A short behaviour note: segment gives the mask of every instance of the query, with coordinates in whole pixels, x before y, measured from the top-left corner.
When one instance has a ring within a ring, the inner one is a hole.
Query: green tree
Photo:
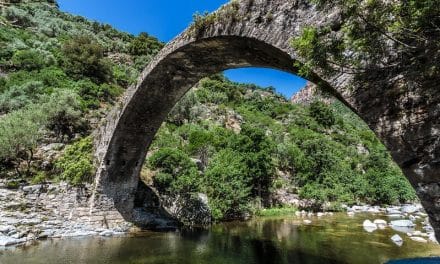
[[[242,156],[238,153],[230,149],[222,149],[213,158],[205,172],[204,183],[208,196],[213,218],[217,220],[241,217],[245,213],[248,211],[248,204],[250,200],[251,189],[249,180],[247,177],[247,168]]]
[[[150,55],[155,53],[161,49],[164,45],[156,38],[151,36],[147,33],[145,32],[141,32],[137,37],[132,40],[128,48],[130,53],[130,54],[139,56],[142,55]]]
[[[66,181],[74,185],[79,185],[85,182],[90,182],[93,178],[95,170],[93,163],[93,143],[91,137],[87,137],[77,141],[65,149],[63,154],[55,163],[55,169],[59,174],[58,179]]]
[[[40,106],[36,105],[30,105],[25,108],[12,112],[4,117],[0,118],[0,160],[12,162],[16,171],[19,176],[23,175],[21,168],[22,161],[26,161],[26,169],[25,174],[29,175],[35,146],[36,147],[43,134],[42,127],[45,123],[47,117]]]
[[[45,88],[42,82],[36,81],[31,81],[25,83],[21,85],[14,85],[9,88],[2,93],[0,93],[0,113],[7,113],[14,110],[17,110],[27,105],[35,103],[39,101],[41,97],[45,92]]]
[[[196,166],[187,155],[178,149],[162,148],[153,154],[148,160],[148,166],[152,169],[158,172],[153,179],[153,184],[161,193],[176,194],[187,194],[198,191],[200,179]]]
[[[336,121],[334,114],[332,109],[324,103],[319,101],[315,101],[310,104],[309,112],[310,110],[310,115],[321,125],[328,128],[334,125]]]
[[[76,78],[88,77],[97,83],[101,83],[109,81],[112,79],[112,72],[109,61],[104,56],[104,48],[90,37],[85,35],[81,35],[68,40],[62,45],[63,65],[67,73],[68,73]]]
[[[251,179],[252,187],[252,193],[256,196],[262,198],[265,202],[269,194],[269,189],[272,185],[275,169],[274,163],[272,159],[272,155],[275,149],[275,145],[265,133],[265,131],[259,127],[247,125],[243,125],[240,133],[241,137],[238,138],[238,142],[232,142],[236,145],[235,149],[242,153],[245,162],[247,166],[247,176]]]
[[[65,141],[64,136],[67,136],[67,140],[73,139],[75,132],[80,132],[86,130],[87,126],[82,117],[82,112],[80,109],[80,99],[78,95],[72,91],[68,90],[62,90],[58,91],[51,95],[44,107],[46,109],[46,113],[48,117],[46,127],[55,133],[59,141]]]

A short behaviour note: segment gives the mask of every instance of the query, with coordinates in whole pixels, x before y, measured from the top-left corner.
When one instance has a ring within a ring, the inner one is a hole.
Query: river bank
[[[107,210],[106,205],[94,205],[92,212],[90,208],[90,203],[92,195],[92,186],[86,184],[80,187],[72,186],[66,183],[48,184],[41,184],[12,188],[5,182],[0,182],[0,246],[8,246],[27,243],[40,239],[85,236],[109,236],[125,234],[134,226],[124,220],[118,212],[111,210]]]
[[[354,263],[359,264],[382,264],[393,259],[440,256],[440,246],[433,243],[423,243],[411,240],[408,236],[389,227],[371,232],[365,231],[362,224],[366,219],[381,218],[388,222],[392,220],[385,215],[360,212],[350,217],[346,212],[329,214],[319,217],[315,214],[311,216],[299,217],[294,215],[275,217],[259,217],[246,221],[238,221],[218,223],[205,228],[189,228],[171,232],[159,232],[147,231],[121,236],[106,237],[96,236],[50,239],[32,242],[29,246],[8,247],[0,251],[0,263],[5,264],[31,264],[85,263],[104,264],[147,263],[151,264],[168,263],[198,263],[221,264],[273,263],[340,264]],[[403,243],[399,247],[389,238],[398,232],[402,237]],[[419,221],[416,221],[416,229],[420,228]],[[308,224],[303,223],[306,219],[312,222]]]
[[[95,206],[92,213],[90,207],[92,185],[77,187],[64,183],[23,186],[13,189],[4,182],[0,182],[0,247],[20,245],[43,239],[81,237],[100,237],[122,236],[140,231],[131,224],[125,221],[118,212],[107,210],[106,205]],[[398,232],[401,241],[403,236],[410,237],[413,241],[436,243],[433,231],[426,214],[420,204],[412,204],[399,206],[383,207],[366,205],[360,206],[345,206],[347,217],[353,217],[360,214],[367,214],[371,215],[370,219],[365,219],[360,223],[367,232],[389,228]],[[333,216],[334,212],[315,212],[295,210],[290,207],[285,210],[280,210],[283,216],[295,216],[300,223],[304,225],[314,224],[322,220]],[[273,211],[266,211],[266,216],[275,216]],[[395,236],[396,244],[401,243]]]

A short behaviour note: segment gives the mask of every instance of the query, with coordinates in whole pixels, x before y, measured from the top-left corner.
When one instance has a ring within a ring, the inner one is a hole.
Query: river
[[[412,241],[405,235],[389,228],[368,233],[362,228],[362,222],[366,219],[373,220],[379,218],[387,220],[387,218],[369,214],[357,214],[351,217],[344,213],[337,213],[332,216],[314,217],[311,224],[304,224],[303,219],[293,216],[287,216],[271,218],[260,218],[244,222],[230,222],[217,224],[207,229],[190,229],[177,232],[143,232],[128,236],[106,238],[102,237],[70,238],[41,241],[32,245],[0,250],[0,264],[15,264],[36,263],[49,264],[72,263],[148,263],[154,264],[187,263],[231,264],[238,263],[277,263],[326,264],[347,263],[364,264],[384,263],[391,259],[425,256],[440,256],[440,246],[433,243],[423,243]],[[389,237],[398,233],[404,240],[402,247],[395,245]]]

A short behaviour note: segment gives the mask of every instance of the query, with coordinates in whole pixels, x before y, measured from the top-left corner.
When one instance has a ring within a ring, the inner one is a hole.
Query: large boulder
[[[206,194],[200,193],[181,196],[162,196],[163,206],[172,216],[185,225],[192,226],[200,226],[209,225],[211,222],[211,212],[210,208],[208,204],[208,198]]]

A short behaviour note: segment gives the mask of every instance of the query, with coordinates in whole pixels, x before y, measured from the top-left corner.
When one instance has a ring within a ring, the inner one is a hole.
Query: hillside
[[[380,142],[362,121],[339,102],[332,100],[309,100],[307,105],[291,103],[273,91],[252,85],[233,83],[220,74],[203,80],[183,98],[173,110],[157,135],[142,172],[142,178],[162,194],[186,196],[201,192],[207,194],[214,219],[224,219],[255,212],[260,206],[291,205],[300,198],[309,202],[306,206],[338,210],[342,204],[367,203],[396,203],[415,199],[415,193]],[[22,1],[6,4],[1,9],[0,48],[0,177],[8,179],[11,189],[27,182],[64,181],[77,185],[93,179],[94,171],[92,160],[92,132],[129,85],[133,84],[142,69],[164,45],[146,33],[135,36],[115,30],[111,27],[61,12],[53,1]]]

